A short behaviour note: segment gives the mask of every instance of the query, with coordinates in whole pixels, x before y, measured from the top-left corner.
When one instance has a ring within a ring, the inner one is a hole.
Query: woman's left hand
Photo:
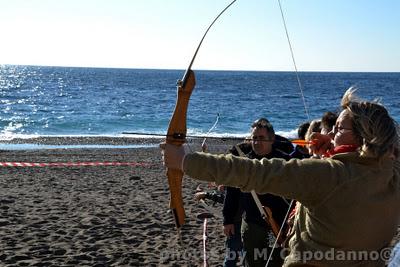
[[[185,146],[179,146],[164,143],[160,144],[161,152],[161,153],[163,157],[164,165],[168,168],[175,169],[183,171],[183,164],[184,158],[186,154],[184,147]]]

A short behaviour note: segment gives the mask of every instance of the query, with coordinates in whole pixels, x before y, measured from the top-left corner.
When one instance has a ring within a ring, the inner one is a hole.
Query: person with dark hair
[[[295,215],[293,231],[289,234],[288,253],[284,262],[284,267],[301,266],[363,266],[384,267],[386,259],[381,254],[389,245],[397,230],[400,214],[400,170],[399,147],[399,128],[397,123],[389,114],[385,107],[378,103],[358,100],[354,94],[354,89],[350,88],[344,95],[341,103],[343,108],[330,135],[313,133],[311,137],[314,143],[311,147],[313,153],[327,156],[323,159],[292,159],[288,161],[275,158],[262,160],[241,158],[230,155],[213,155],[199,152],[187,153],[183,147],[162,144],[164,162],[167,167],[181,170],[190,177],[206,181],[215,181],[222,184],[239,187],[243,191],[255,190],[260,193],[269,193],[298,200],[299,205]]]
[[[264,220],[252,194],[248,192],[241,192],[239,188],[227,187],[223,211],[224,219],[224,232],[228,238],[228,242],[232,239],[237,241],[237,236],[240,224],[237,220],[238,215],[244,214],[241,220],[241,236],[243,243],[244,258],[245,266],[265,266],[268,255],[275,240],[274,234],[271,225]],[[234,146],[229,152],[233,155],[250,159],[277,158],[289,159],[289,156],[278,149],[283,143],[281,138],[279,142],[275,142],[275,133],[273,127],[269,121],[264,118],[260,118],[251,125],[251,141]],[[288,208],[288,202],[286,199],[266,193],[268,194],[258,194],[257,197],[263,206],[268,207],[272,212],[272,216],[276,224],[282,225]],[[279,247],[274,254],[274,258],[269,266],[282,266],[283,260],[279,255],[281,251]],[[235,262],[225,262],[225,266],[232,263],[230,266],[236,266]],[[231,251],[229,254],[234,255]]]
[[[296,146],[293,152],[291,153],[290,154],[291,158],[296,158],[300,159],[305,158],[309,158],[310,156],[308,149],[306,146],[296,145]],[[304,122],[306,123],[302,123],[298,128],[298,139],[305,140],[305,137],[307,132],[310,125],[310,122]]]
[[[323,134],[327,134],[331,131],[333,127],[336,123],[338,116],[336,113],[328,111],[324,113],[321,119],[321,131],[319,131]]]
[[[299,140],[300,139],[305,140],[305,138],[307,131],[310,126],[310,122],[305,122],[303,123],[299,126],[297,132]]]

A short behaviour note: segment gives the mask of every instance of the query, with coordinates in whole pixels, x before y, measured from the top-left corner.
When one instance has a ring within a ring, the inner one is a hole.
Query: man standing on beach
[[[235,220],[238,212],[242,213],[241,237],[243,241],[244,258],[246,266],[265,266],[272,246],[275,241],[271,226],[263,219],[259,210],[251,193],[247,192],[241,192],[239,188],[227,187],[226,196],[223,209],[224,221],[224,232],[227,237],[227,246],[231,239],[237,241],[237,237],[240,224]],[[234,155],[247,157],[251,159],[274,158],[283,158],[288,160],[289,156],[279,150],[279,144],[273,146],[275,139],[275,135],[273,127],[268,120],[264,118],[260,118],[251,125],[251,142],[234,146],[230,152]],[[261,204],[272,210],[273,219],[280,225],[282,224],[286,213],[288,209],[288,201],[280,197],[269,194],[258,194]],[[280,256],[280,249],[275,249],[272,261],[270,262],[270,266],[282,266],[283,260]],[[228,267],[230,262],[234,262],[238,258],[223,262]],[[229,251],[229,255],[235,256],[235,252]],[[233,249],[237,249],[236,245]]]

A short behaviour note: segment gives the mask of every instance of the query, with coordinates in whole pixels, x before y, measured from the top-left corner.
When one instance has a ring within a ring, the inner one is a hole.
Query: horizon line
[[[90,66],[62,65],[52,65],[30,64],[18,64],[0,63],[0,67],[7,66],[11,66],[34,67],[44,67],[67,68],[81,68],[104,69],[119,69],[142,70],[155,70],[184,71],[187,69],[171,68],[147,67],[126,67],[122,66],[118,67],[114,66]],[[400,73],[400,71],[375,71],[369,70],[371,71],[345,70],[298,70],[299,73],[315,72],[336,73]],[[217,71],[226,72],[297,72],[294,70],[270,70],[248,69],[209,69],[199,68],[193,70],[200,71],[214,71],[219,72]]]

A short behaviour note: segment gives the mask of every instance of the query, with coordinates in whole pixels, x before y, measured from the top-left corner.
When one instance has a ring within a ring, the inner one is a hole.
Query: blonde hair
[[[352,121],[353,131],[354,135],[359,139],[361,145],[361,155],[381,158],[384,155],[389,154],[397,158],[399,149],[399,128],[397,123],[389,114],[385,107],[376,100],[371,102],[363,101],[357,97],[355,93],[357,89],[354,87],[350,87],[345,93],[342,98],[341,103],[342,108],[348,111],[348,113]]]

